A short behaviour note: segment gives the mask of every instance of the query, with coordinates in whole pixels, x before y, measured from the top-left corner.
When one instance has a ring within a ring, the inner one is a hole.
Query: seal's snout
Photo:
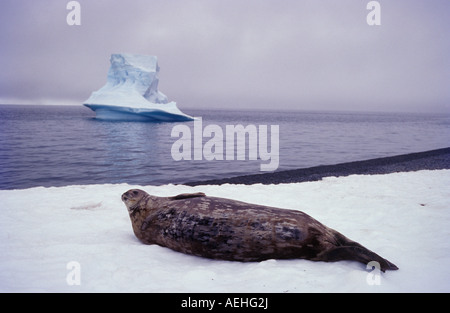
[[[137,207],[143,198],[147,195],[146,192],[138,189],[132,189],[122,194],[121,199],[124,203],[129,211],[131,212],[135,211]]]
[[[129,193],[129,191],[128,191],[124,193],[123,193],[121,197],[122,201],[125,202],[131,198],[131,197]]]
[[[121,198],[123,202],[137,198],[139,196],[140,192],[139,190],[130,190],[124,193],[123,193]]]

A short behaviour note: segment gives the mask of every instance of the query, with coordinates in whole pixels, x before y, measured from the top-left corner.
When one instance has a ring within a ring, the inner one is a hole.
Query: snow
[[[159,80],[158,76],[159,68],[156,56],[152,56],[128,54],[112,54],[110,61],[111,65],[108,72],[107,83],[97,91],[93,92],[89,98],[85,101],[84,105],[95,111],[97,119],[116,120],[144,120],[167,121],[181,121],[192,120],[193,118],[181,112],[177,107],[176,102],[169,102],[167,96],[158,90],[158,86]]]
[[[384,175],[354,175],[346,177],[328,177],[321,181],[274,185],[213,185],[190,187],[182,185],[138,186],[124,184],[92,185],[44,188],[39,187],[22,190],[0,190],[2,217],[0,223],[0,292],[292,292],[450,292],[450,254],[449,229],[450,170],[397,173]],[[182,254],[159,246],[142,244],[134,236],[126,208],[120,199],[121,194],[131,188],[141,188],[154,195],[167,196],[188,192],[203,192],[211,196],[217,196],[266,205],[301,210],[363,245],[396,264],[401,269],[380,274],[372,272],[357,262],[344,261],[331,263],[302,260],[271,260],[249,263],[211,260]],[[68,284],[72,276],[71,261],[79,265],[79,284]],[[379,279],[379,284],[368,284],[374,277]]]

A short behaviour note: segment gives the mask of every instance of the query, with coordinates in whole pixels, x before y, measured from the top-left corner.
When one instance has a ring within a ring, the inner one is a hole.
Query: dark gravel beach
[[[383,174],[423,170],[427,170],[450,169],[450,148],[445,148],[441,149],[422,152],[360,161],[298,169],[251,175],[241,176],[217,180],[212,180],[186,183],[185,185],[193,186],[202,185],[239,184],[245,184],[247,185],[260,183],[265,184],[270,184],[291,183],[321,180],[323,177],[334,176],[346,176],[354,174]]]

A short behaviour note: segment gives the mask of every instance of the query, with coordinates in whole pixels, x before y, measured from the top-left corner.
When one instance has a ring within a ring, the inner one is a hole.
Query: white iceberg
[[[111,65],[108,72],[107,83],[97,91],[93,92],[89,98],[85,101],[84,105],[96,112],[96,118],[107,120],[130,120],[153,121],[186,121],[193,120],[193,117],[185,114],[179,110],[175,102],[169,102],[167,96],[157,90],[159,81],[158,75],[159,69],[156,56],[124,54],[112,54],[110,59]]]

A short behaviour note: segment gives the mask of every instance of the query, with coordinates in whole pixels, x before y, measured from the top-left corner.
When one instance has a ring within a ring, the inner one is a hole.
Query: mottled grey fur
[[[293,259],[297,258],[321,261],[355,260],[366,264],[371,261],[377,261],[382,271],[399,269],[394,265],[356,242],[352,241],[333,229],[329,228],[303,212],[258,205],[223,198],[209,197],[202,193],[183,194],[172,197],[160,197],[152,196],[141,190],[135,189],[122,194],[122,199],[127,206],[135,235],[145,244],[157,244],[183,253],[215,259],[238,261],[259,261],[269,259]]]

